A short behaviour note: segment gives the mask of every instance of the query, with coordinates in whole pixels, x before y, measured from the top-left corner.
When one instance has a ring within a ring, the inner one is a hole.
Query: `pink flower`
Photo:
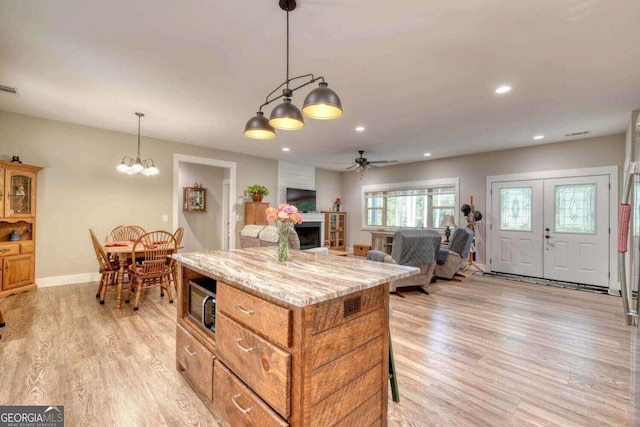
[[[276,222],[276,226],[280,226],[285,223],[301,224],[303,220],[296,207],[285,203],[282,203],[276,208],[271,207],[266,210],[266,217],[267,221],[272,222]]]

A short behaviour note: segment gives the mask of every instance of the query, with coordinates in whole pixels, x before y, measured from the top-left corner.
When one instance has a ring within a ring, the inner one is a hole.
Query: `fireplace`
[[[300,243],[300,249],[304,250],[321,246],[321,222],[312,221],[310,222],[304,222],[300,224],[295,224],[294,228],[297,233],[299,237]]]

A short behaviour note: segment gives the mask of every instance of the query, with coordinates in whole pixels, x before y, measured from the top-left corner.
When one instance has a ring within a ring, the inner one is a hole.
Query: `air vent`
[[[572,137],[586,135],[590,133],[590,131],[588,130],[584,131],[565,134],[564,136],[567,137]]]
[[[17,88],[10,87],[8,86],[0,85],[0,92],[3,92],[20,96],[19,95]]]

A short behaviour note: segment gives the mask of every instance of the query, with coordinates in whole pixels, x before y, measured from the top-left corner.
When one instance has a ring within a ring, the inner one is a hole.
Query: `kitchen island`
[[[204,400],[211,401],[215,415],[231,425],[280,426],[387,425],[387,411],[389,338],[388,319],[388,282],[417,274],[418,268],[373,262],[354,258],[291,251],[291,260],[280,264],[277,260],[277,247],[260,247],[246,249],[180,254],[173,256],[179,261],[178,290],[178,319],[176,357],[178,370],[183,371]],[[200,314],[201,305],[190,289],[203,280],[215,281],[215,333],[203,327]]]

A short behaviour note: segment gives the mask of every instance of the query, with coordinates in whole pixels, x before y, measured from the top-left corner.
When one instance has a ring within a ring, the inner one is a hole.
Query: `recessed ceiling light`
[[[537,135],[532,138],[535,140],[540,140],[544,138],[544,135]]]
[[[505,85],[498,87],[495,91],[496,94],[503,94],[508,92],[512,90],[511,86]]]
[[[431,153],[427,153],[429,152],[425,153],[424,154],[425,157],[430,157],[431,155]]]
[[[365,130],[365,127],[363,126],[359,126],[355,128],[356,131],[361,132]]]
[[[283,151],[287,152],[291,150],[290,149],[289,147],[283,147],[282,150]]]

